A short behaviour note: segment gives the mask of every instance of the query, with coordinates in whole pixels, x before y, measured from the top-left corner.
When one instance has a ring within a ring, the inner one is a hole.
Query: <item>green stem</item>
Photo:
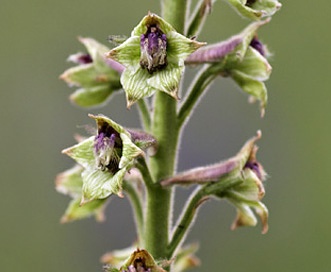
[[[196,5],[195,9],[192,14],[189,21],[188,27],[186,31],[186,36],[189,37],[193,37],[198,35],[201,29],[204,24],[207,14],[208,7],[206,1],[204,0],[200,0]]]
[[[199,188],[194,192],[192,193],[191,197],[179,218],[175,231],[173,233],[171,241],[168,247],[167,258],[170,259],[172,258],[176,250],[183,240],[187,233],[190,226],[194,220],[198,208],[207,198],[203,188]]]
[[[141,196],[137,193],[137,189],[133,187],[130,183],[131,182],[125,182],[123,185],[123,189],[125,190],[129,197],[131,204],[132,208],[134,212],[135,219],[137,230],[138,244],[140,244],[143,236],[144,230],[143,225],[144,227],[144,220],[142,204],[141,200]]]
[[[172,211],[172,206],[171,202],[172,198],[172,189],[165,189],[161,187],[159,181],[166,177],[172,176],[174,172],[175,167],[178,132],[176,121],[176,103],[178,102],[166,94],[161,92],[157,92],[155,100],[155,110],[152,131],[153,136],[158,140],[158,149],[156,155],[150,158],[150,167],[152,176],[155,183],[151,186],[147,186],[147,207],[145,237],[145,247],[156,259],[165,258],[168,243],[169,223],[169,216]]]
[[[150,130],[151,123],[150,112],[147,103],[145,99],[139,99],[137,103],[138,105],[139,110],[142,122],[143,122],[144,128],[146,132],[149,132]]]
[[[185,25],[186,14],[187,4],[187,0],[162,0],[161,6],[162,10],[162,17],[175,28],[177,32],[182,33],[184,33]]]
[[[183,240],[188,232],[189,227],[191,226],[197,213],[197,210],[200,205],[212,195],[216,192],[219,197],[222,193],[226,191],[231,187],[235,186],[243,182],[242,181],[241,177],[232,177],[231,175],[227,175],[219,180],[219,181],[208,184],[202,187],[198,187],[191,195],[190,199],[187,203],[180,216],[174,232],[168,247],[168,251],[167,258],[170,259],[172,258],[176,250]]]
[[[190,88],[188,97],[186,99],[182,105],[178,114],[178,125],[181,127],[190,115],[192,111],[201,97],[202,94],[207,88],[210,84],[217,76],[217,74],[213,73],[213,67],[212,66],[206,68],[202,70],[197,78],[193,83]]]
[[[149,188],[153,186],[154,182],[152,178],[147,164],[145,158],[139,158],[138,161],[137,167],[141,174],[143,178],[144,182],[146,186],[146,188]]]
[[[158,149],[156,155],[150,158],[150,164],[151,174],[155,183],[151,186],[147,186],[147,198],[144,246],[155,259],[166,259],[169,236],[170,214],[172,213],[172,189],[166,189],[161,186],[159,182],[166,177],[172,176],[174,173],[177,154],[177,146],[179,135],[179,130],[177,124],[177,101],[168,95],[160,91],[155,94],[153,122],[151,128],[152,135],[157,139],[158,145]],[[186,0],[162,0],[162,12],[163,18],[167,21],[179,32],[183,33],[185,25]]]

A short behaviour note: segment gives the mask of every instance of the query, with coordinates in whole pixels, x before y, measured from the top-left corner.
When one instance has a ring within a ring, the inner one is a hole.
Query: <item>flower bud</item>
[[[214,68],[214,73],[226,77],[230,77],[240,86],[242,90],[250,95],[252,101],[256,99],[260,101],[261,116],[263,116],[267,101],[267,91],[264,82],[269,78],[272,68],[265,57],[269,54],[268,53],[266,48],[257,37],[256,33],[259,27],[271,21],[267,19],[267,20],[256,22],[251,24],[243,30],[240,34],[236,35],[225,41],[207,46],[198,50],[187,58],[185,62],[187,64],[203,64],[207,63]]]
[[[110,49],[90,38],[78,38],[84,44],[87,49],[88,53],[79,53],[69,56],[68,60],[79,65],[68,69],[59,77],[71,86],[81,87],[70,96],[71,101],[79,106],[86,107],[95,106],[104,103],[113,92],[121,88],[119,80],[122,69],[119,64],[105,58],[103,54]]]

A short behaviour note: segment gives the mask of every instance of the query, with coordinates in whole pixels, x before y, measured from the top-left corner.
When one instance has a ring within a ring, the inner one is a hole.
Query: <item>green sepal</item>
[[[227,70],[237,70],[247,75],[253,79],[260,81],[264,81],[268,80],[272,70],[272,68],[264,56],[261,55],[257,50],[252,47],[248,47],[248,48],[244,57],[241,62],[236,62],[232,64],[228,64],[226,67]]]
[[[128,39],[120,45],[113,49],[105,55],[107,56],[107,57],[119,62],[127,68],[131,68],[130,69],[135,71],[136,70],[140,67],[139,61],[140,57],[140,35],[136,35],[138,36],[133,36]]]
[[[83,141],[73,146],[62,151],[63,154],[66,154],[72,158],[83,167],[85,168],[89,168],[90,166],[95,164],[95,159],[93,151],[94,141],[94,135]]]
[[[259,20],[265,17],[267,17],[271,16],[281,8],[281,3],[276,0],[255,0],[251,1],[243,0],[228,0],[228,1],[235,10],[242,16],[248,18],[252,20]]]
[[[122,140],[123,144],[123,153],[119,164],[119,168],[130,166],[131,162],[132,162],[132,158],[135,158],[144,154],[142,150],[136,145],[132,142],[131,137],[129,136],[125,133],[121,133],[120,136]]]
[[[94,215],[97,221],[101,221],[105,218],[103,212],[106,205],[106,200],[95,200],[90,202],[83,206],[80,205],[82,196],[82,190],[83,184],[82,173],[85,169],[79,165],[75,165],[74,167],[63,172],[58,175],[56,179],[56,190],[61,193],[68,195],[73,198],[66,209],[65,213],[61,219],[61,223],[65,223],[86,218]]]
[[[250,95],[255,99],[258,99],[260,102],[260,106],[261,116],[265,115],[264,114],[265,108],[267,104],[267,91],[266,87],[264,83],[255,79],[254,79],[248,75],[236,70],[235,70],[231,72],[231,75],[234,81],[240,86],[242,90]]]
[[[243,173],[244,178],[244,182],[232,187],[225,192],[221,193],[223,194],[218,197],[225,198],[237,208],[237,216],[232,226],[232,229],[242,226],[254,226],[257,224],[257,220],[253,212],[253,210],[257,213],[261,220],[263,226],[262,231],[263,234],[268,231],[268,210],[264,204],[259,200],[262,198],[261,191],[261,182],[256,175],[251,169],[246,168]]]
[[[126,93],[127,107],[130,108],[132,104],[134,104],[136,101],[145,97],[149,97],[154,94],[154,92],[157,90],[148,84],[148,79],[150,79],[150,75],[146,70],[140,69],[134,70],[130,69],[126,69],[122,74],[121,79],[121,83]]]
[[[99,221],[103,221],[104,219],[104,210],[106,206],[107,199],[97,199],[85,204],[86,205],[80,205],[81,200],[77,198],[72,200],[71,201],[65,212],[65,213],[61,219],[61,223],[67,223],[73,221],[87,218],[93,216],[95,216],[96,220]]]
[[[73,67],[66,70],[61,76],[61,78],[65,80],[67,83],[72,85],[77,86],[91,87],[97,85],[101,85],[106,84],[108,80],[106,76],[101,77],[97,70],[96,71],[94,63],[87,63],[89,64],[85,64]]]
[[[81,176],[81,174],[84,169],[83,167],[77,164],[73,167],[57,175],[55,182],[55,187],[58,192],[67,195],[71,196],[73,198],[77,198],[81,197],[82,193],[82,188],[83,182]]]
[[[105,102],[107,101],[107,100],[113,92],[113,90],[108,86],[103,85],[99,86],[92,87],[86,88],[88,87],[77,89],[74,93],[70,95],[70,100],[75,104],[82,107],[91,107],[101,105]]]

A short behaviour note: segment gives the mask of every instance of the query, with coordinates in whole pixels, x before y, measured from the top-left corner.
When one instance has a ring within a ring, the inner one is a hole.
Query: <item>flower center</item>
[[[122,153],[122,143],[119,134],[111,128],[109,127],[107,128],[101,128],[98,134],[95,138],[94,145],[94,152],[96,160],[96,164],[97,168],[103,171],[109,171],[112,173],[116,173],[118,170],[119,163]]]
[[[147,71],[151,74],[156,71],[165,68],[167,65],[166,51],[167,47],[167,39],[165,34],[155,25],[152,25],[148,27],[146,34],[142,34],[140,42],[141,47],[141,51],[140,64],[143,69],[147,68]]]
[[[248,168],[252,170],[257,176],[260,180],[263,180],[263,173],[261,167],[259,163],[255,161],[249,161],[245,164],[244,168]]]
[[[251,6],[257,1],[255,0],[247,0],[246,4],[245,5],[249,7],[253,7]]]
[[[251,40],[250,46],[257,50],[262,56],[265,56],[266,54],[264,46],[258,39],[256,35],[254,38],[253,36],[252,42]]]

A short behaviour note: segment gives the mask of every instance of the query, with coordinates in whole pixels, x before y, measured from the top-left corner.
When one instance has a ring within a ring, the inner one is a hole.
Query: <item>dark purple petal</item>
[[[261,181],[263,181],[265,177],[265,173],[261,165],[256,161],[249,161],[245,164],[244,168],[248,168],[252,170],[257,176]]]
[[[250,44],[250,46],[257,50],[262,56],[265,56],[266,54],[264,45],[260,42],[256,36],[252,39],[252,40]]]
[[[247,0],[247,1],[245,5],[245,6],[252,7],[252,5],[257,1],[255,0]]]

